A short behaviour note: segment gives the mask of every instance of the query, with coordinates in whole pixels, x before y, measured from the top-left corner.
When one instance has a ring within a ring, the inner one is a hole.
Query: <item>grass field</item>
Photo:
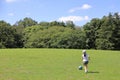
[[[85,74],[84,71],[85,70],[78,70],[78,66],[82,64],[81,61],[81,55],[82,50],[68,49],[0,49],[0,80],[120,80],[120,51],[113,51],[95,50],[87,50],[91,58],[89,65],[89,73]]]

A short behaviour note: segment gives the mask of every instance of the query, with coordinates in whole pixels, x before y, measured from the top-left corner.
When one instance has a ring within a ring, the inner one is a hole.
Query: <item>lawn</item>
[[[83,72],[85,71],[83,70],[78,70],[78,66],[83,64],[81,62],[81,60],[82,50],[74,49],[0,49],[0,80],[120,80],[120,69],[119,71],[120,65],[120,51],[115,51],[105,50],[107,51],[101,50],[87,50],[87,51],[91,58],[90,60],[89,67],[89,71],[87,74]]]

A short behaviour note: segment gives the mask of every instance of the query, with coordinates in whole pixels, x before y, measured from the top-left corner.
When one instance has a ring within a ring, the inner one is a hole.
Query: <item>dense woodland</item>
[[[10,24],[2,20],[0,22],[0,48],[60,48],[79,49],[94,49],[113,50],[120,50],[120,15],[117,13],[111,14],[113,13],[109,13],[107,16],[103,16],[101,19],[97,18],[93,18],[91,21],[80,27],[77,27],[72,21],[62,22],[53,21],[51,22],[38,22],[32,19],[27,17],[23,19],[18,21],[13,25]]]

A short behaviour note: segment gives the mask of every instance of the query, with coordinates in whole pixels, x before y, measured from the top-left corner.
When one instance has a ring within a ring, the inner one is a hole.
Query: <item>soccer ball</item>
[[[79,66],[78,69],[81,70],[82,70],[82,66]]]

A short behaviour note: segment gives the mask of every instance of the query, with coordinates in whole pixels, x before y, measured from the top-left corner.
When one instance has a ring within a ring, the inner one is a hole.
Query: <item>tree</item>
[[[112,14],[111,13],[107,16],[104,16],[102,20],[102,23],[101,28],[96,32],[98,32],[97,37],[98,37],[96,41],[97,50],[98,49],[115,49],[115,47],[114,47],[116,42],[114,41],[115,39],[115,33],[114,33],[116,29],[115,30],[116,26],[114,22],[114,18]]]
[[[74,29],[75,27],[75,23],[74,25],[73,21],[66,21],[66,26],[71,28]]]
[[[119,13],[114,13],[113,17],[113,21],[114,25],[115,25],[113,29],[113,32],[112,37],[113,35],[112,40],[114,44],[114,48],[118,50],[120,50],[120,17]]]
[[[46,28],[42,27],[42,29],[40,29],[40,26],[35,26],[31,27],[28,27],[26,28],[24,33],[25,35],[25,47],[36,48],[75,48],[79,49],[81,48],[85,48],[85,35],[82,31],[77,29],[77,30],[72,29],[68,27],[60,26],[54,26]]]
[[[62,22],[53,21],[49,23],[49,26],[61,26],[66,27],[65,23],[63,22]]]
[[[109,14],[108,16],[104,16],[102,17],[104,18],[100,19],[95,18],[93,19],[88,23],[83,26],[83,28],[85,31],[87,39],[86,42],[87,45],[85,45],[89,48],[100,49],[120,49],[119,44],[120,46],[120,15],[117,14],[119,13],[113,13],[115,14],[109,13]]]
[[[96,18],[93,19],[89,22],[83,26],[84,31],[85,30],[87,40],[86,38],[86,44],[87,48],[91,48],[95,49],[96,48],[95,43],[97,36],[98,33],[97,30],[100,29],[101,23],[100,19]]]
[[[10,24],[2,20],[0,22],[0,27],[5,26],[5,27],[12,26]]]
[[[44,26],[48,27],[49,26],[49,22],[40,22],[39,24],[40,26]]]
[[[19,21],[15,23],[15,26],[25,27],[29,27],[37,24],[37,21],[34,20],[30,18],[25,17],[27,18],[23,18],[25,19]]]
[[[15,43],[14,39],[15,41],[15,36],[14,38],[15,33],[15,29],[14,29],[9,25],[11,24],[9,24],[4,21],[0,21],[0,44],[2,49],[3,47],[6,48],[11,48],[16,47]]]

